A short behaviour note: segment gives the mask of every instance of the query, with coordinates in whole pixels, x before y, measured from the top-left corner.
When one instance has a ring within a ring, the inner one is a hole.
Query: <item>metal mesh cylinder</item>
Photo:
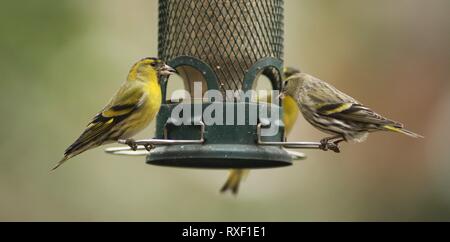
[[[159,56],[166,61],[182,56],[190,56],[202,61],[211,67],[218,79],[218,86],[222,91],[229,90],[239,90],[243,87],[244,77],[247,72],[255,63],[263,58],[272,57],[279,60],[283,59],[283,0],[159,0]]]

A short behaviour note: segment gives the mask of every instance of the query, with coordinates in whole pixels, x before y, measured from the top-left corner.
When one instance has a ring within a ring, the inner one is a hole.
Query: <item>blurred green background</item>
[[[131,63],[145,56],[155,56],[157,52],[157,0],[143,0],[73,0],[17,1],[7,0],[0,2],[0,103],[2,118],[0,129],[0,220],[68,221],[189,221],[194,220],[217,221],[345,221],[450,220],[450,17],[448,0],[384,0],[378,1],[340,0],[287,0],[285,4],[286,40],[285,44],[286,64],[299,67],[304,71],[326,80],[388,117],[404,122],[408,128],[425,136],[424,140],[415,140],[402,135],[382,133],[374,134],[363,144],[344,144],[342,153],[337,155],[330,152],[306,151],[309,158],[288,168],[254,171],[242,185],[239,196],[221,195],[219,190],[227,175],[226,171],[191,170],[145,166],[143,158],[112,157],[97,149],[76,157],[54,173],[49,173],[49,169],[61,156],[64,150],[80,133],[92,116],[102,107],[124,80]],[[301,119],[289,140],[319,140],[323,135]],[[140,137],[151,137],[152,128]]]

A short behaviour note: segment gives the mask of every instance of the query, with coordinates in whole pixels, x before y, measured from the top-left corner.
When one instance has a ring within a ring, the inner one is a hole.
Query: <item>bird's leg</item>
[[[126,139],[126,140],[125,144],[129,146],[133,151],[136,151],[138,147],[137,146],[134,139]]]
[[[344,141],[346,141],[346,139],[341,137],[341,138],[338,139],[332,142],[336,145],[338,145],[340,143]]]
[[[147,151],[149,152],[156,147],[152,144],[145,144],[144,146]]]
[[[328,144],[328,148],[336,153],[340,153],[340,149],[338,145],[338,143],[335,143],[333,142]]]
[[[325,138],[320,141],[321,145],[320,144],[319,148],[325,151],[331,150],[337,153],[340,153],[339,146],[338,148],[338,143],[342,141],[340,141],[337,143],[334,142],[330,143],[330,140],[338,139],[342,139],[342,137],[340,136],[332,136],[334,137],[329,137]]]
[[[339,136],[339,137],[335,139],[335,140],[331,142],[333,144],[328,148],[331,150],[332,150],[337,153],[340,153],[339,144],[340,143],[344,141],[346,141],[345,137]]]

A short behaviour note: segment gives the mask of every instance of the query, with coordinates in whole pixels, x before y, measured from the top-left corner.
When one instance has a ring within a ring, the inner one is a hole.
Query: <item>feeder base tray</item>
[[[229,144],[225,145],[221,144],[215,144],[211,145],[181,145],[163,146],[153,149],[147,157],[147,163],[153,165],[173,167],[211,169],[254,169],[284,167],[292,165],[292,158],[290,154],[280,147],[268,146],[243,145]]]

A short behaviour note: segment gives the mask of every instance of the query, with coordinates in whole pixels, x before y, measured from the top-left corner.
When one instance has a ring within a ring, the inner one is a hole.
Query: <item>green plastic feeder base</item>
[[[147,158],[147,163],[153,165],[173,167],[211,169],[228,169],[232,168],[241,169],[250,169],[283,167],[292,165],[292,161],[291,157],[286,151],[279,147],[247,145],[213,144],[215,145],[178,145],[158,147],[153,150]]]
[[[250,124],[249,115],[245,115],[245,125],[219,125],[205,126],[203,136],[204,140],[204,144],[191,144],[187,145],[176,144],[165,146],[158,146],[152,150],[147,159],[148,164],[163,166],[191,168],[220,169],[243,168],[253,169],[282,167],[291,165],[292,157],[280,146],[266,146],[257,144],[257,124]],[[257,110],[258,114],[261,110],[269,110],[281,117],[282,113],[280,107],[276,105],[265,103],[241,103],[225,102],[223,103],[181,104],[163,104],[158,115],[156,138],[160,139],[181,140],[197,140],[201,139],[202,128],[198,125],[187,125],[175,126],[170,123],[172,111],[178,106],[193,110],[197,109],[201,110],[205,110],[213,105],[224,108],[222,110],[234,110],[233,115],[235,120],[240,110]],[[264,141],[283,141],[284,126],[278,126],[278,132],[274,136],[268,137],[264,137]],[[193,114],[190,120],[202,120],[202,118]],[[226,118],[227,112],[224,112],[224,118]],[[190,123],[196,123],[192,121]]]

